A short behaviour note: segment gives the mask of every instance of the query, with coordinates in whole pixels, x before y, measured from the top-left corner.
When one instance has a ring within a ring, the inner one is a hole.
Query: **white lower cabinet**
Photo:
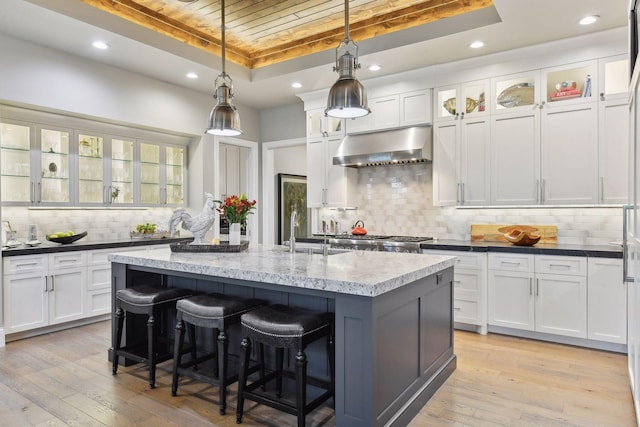
[[[123,252],[148,248],[163,248],[169,245],[154,245],[120,248],[63,252],[48,254],[7,257],[3,259],[3,305],[5,334],[11,334],[107,314],[111,313],[111,265],[108,259],[108,253]]]
[[[587,339],[587,259],[583,257],[572,257],[537,255],[506,254],[489,254],[489,324],[511,328]]]
[[[443,251],[424,250],[423,253],[428,254],[456,256],[457,258],[454,270],[454,281],[453,285],[454,293],[453,313],[455,322],[470,325],[474,325],[479,333],[483,334],[487,334],[487,315],[486,311],[487,301],[487,254],[475,252]]]
[[[79,319],[84,317],[84,285],[86,278],[85,256],[84,252],[66,252],[66,253],[34,255],[6,258],[4,262],[4,314],[5,332],[8,334]]]
[[[588,258],[588,338],[590,339],[622,344],[627,344],[627,292],[626,285],[622,279],[622,260],[618,259],[596,258]]]

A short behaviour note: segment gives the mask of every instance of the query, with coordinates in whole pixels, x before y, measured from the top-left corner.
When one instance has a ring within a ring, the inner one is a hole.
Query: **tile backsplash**
[[[88,231],[88,235],[83,241],[111,239],[130,239],[130,231],[134,231],[136,225],[142,223],[155,223],[159,229],[167,230],[173,208],[107,209],[31,209],[24,207],[2,207],[2,219],[10,221],[12,228],[17,234],[18,239],[23,240],[28,239],[28,224],[36,224],[38,228],[38,239],[44,241],[46,235],[54,232],[71,230],[77,232]],[[190,235],[185,231],[180,229],[180,235]]]
[[[377,166],[358,169],[358,210],[341,212],[334,210],[320,210],[318,217],[325,215],[339,221],[342,230],[349,230],[356,219],[362,219],[368,232],[372,234],[382,234],[432,236],[442,239],[467,240],[470,236],[470,227],[471,223],[520,224],[537,224],[558,225],[558,243],[569,244],[607,244],[611,242],[620,242],[622,238],[622,209],[618,207],[576,207],[477,208],[434,207],[432,197],[432,164],[423,163],[400,166]]]

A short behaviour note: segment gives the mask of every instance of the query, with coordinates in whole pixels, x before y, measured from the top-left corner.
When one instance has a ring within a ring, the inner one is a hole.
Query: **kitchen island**
[[[378,253],[357,251],[327,255],[300,253],[289,253],[284,246],[252,245],[247,251],[236,253],[173,253],[168,249],[116,253],[109,256],[112,266],[112,293],[136,283],[158,283],[171,287],[184,287],[199,292],[222,292],[335,313],[335,341],[336,371],[335,418],[337,426],[363,426],[406,425],[453,371],[457,365],[453,350],[453,268],[455,257],[415,254]],[[309,349],[309,375],[328,375],[326,359],[321,358],[324,346]],[[138,327],[128,318],[124,340],[133,340],[146,333],[144,323]],[[239,349],[240,336],[230,334],[231,343],[236,342]],[[311,365],[318,358],[324,363]]]

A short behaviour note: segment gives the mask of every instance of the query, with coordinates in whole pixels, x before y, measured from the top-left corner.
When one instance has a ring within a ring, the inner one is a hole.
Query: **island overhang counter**
[[[236,253],[175,253],[166,248],[111,254],[113,296],[120,289],[140,283],[152,283],[192,289],[196,292],[219,292],[262,299],[270,303],[281,303],[335,313],[335,420],[337,426],[365,426],[406,425],[456,368],[456,357],[453,351],[453,269],[455,257],[437,255],[352,251],[324,256],[320,254],[290,253],[282,246],[252,244],[248,250]],[[327,362],[321,356],[324,348],[309,349],[309,374],[328,375]],[[123,343],[147,333],[144,327],[138,327],[128,318]],[[313,359],[320,361],[312,366]]]

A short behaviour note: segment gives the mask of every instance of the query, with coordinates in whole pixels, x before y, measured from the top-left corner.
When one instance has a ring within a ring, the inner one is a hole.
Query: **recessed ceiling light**
[[[480,48],[484,46],[484,42],[480,41],[474,41],[468,46],[474,49],[476,49]]]
[[[372,65],[368,68],[370,71],[378,71],[382,68],[378,65],[376,64],[374,64]]]
[[[197,73],[193,72],[190,72],[186,74],[186,77],[192,79],[197,79],[199,77]]]
[[[92,43],[92,45],[93,47],[99,49],[104,50],[109,48],[109,45],[106,43],[102,41],[96,41]]]
[[[292,88],[297,88],[295,89],[302,88],[302,84],[299,82],[293,82],[291,85]]]
[[[600,17],[597,15],[589,15],[591,16],[586,16],[582,18],[579,22],[580,25],[589,25],[595,23]]]

